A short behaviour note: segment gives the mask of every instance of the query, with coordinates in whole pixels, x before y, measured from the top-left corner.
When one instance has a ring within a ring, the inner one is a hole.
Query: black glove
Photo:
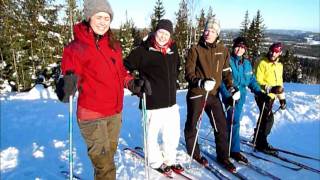
[[[69,98],[72,94],[73,96],[77,90],[77,79],[78,79],[76,75],[71,71],[67,71],[65,75],[61,78],[60,77],[56,85],[56,91],[55,91],[60,101],[64,102],[65,103],[69,102]]]
[[[145,91],[146,95],[152,95],[151,85],[149,81],[145,78],[141,78],[139,79],[134,79],[130,81],[129,80],[128,88],[132,93],[140,97],[142,97],[142,95]]]
[[[227,99],[227,104],[232,107],[233,107],[233,101],[238,101],[240,98],[240,93],[238,88],[236,87],[231,87],[227,90],[230,92],[231,96]]]
[[[285,99],[281,99],[280,101],[279,99],[280,104],[280,108],[283,110],[286,109],[286,100]]]
[[[274,86],[270,89],[270,93],[276,94],[280,94],[284,92],[284,88],[281,86]]]
[[[230,97],[228,97],[226,101],[228,106],[233,107],[233,101],[234,101],[231,95]]]

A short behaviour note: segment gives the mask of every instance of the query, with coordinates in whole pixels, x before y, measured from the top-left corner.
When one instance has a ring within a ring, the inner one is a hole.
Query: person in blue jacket
[[[270,101],[270,97],[261,91],[260,87],[257,82],[252,70],[251,62],[243,56],[247,48],[246,39],[242,37],[237,37],[233,42],[232,53],[230,57],[230,66],[232,70],[233,82],[234,89],[239,90],[240,92],[240,99],[235,102],[232,98],[232,94],[227,89],[223,82],[220,88],[220,92],[222,96],[223,101],[227,110],[227,120],[229,135],[230,137],[230,131],[232,118],[232,114],[234,111],[234,115],[232,131],[232,139],[231,144],[230,157],[239,162],[247,164],[248,162],[247,158],[242,154],[240,152],[240,137],[239,133],[240,129],[240,121],[242,109],[246,99],[247,91],[247,87],[257,96],[259,96],[266,101]]]

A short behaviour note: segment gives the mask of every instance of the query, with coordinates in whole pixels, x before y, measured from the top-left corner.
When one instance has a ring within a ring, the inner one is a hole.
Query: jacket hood
[[[77,40],[86,43],[86,44],[95,45],[95,34],[91,27],[87,25],[83,22],[82,22],[75,25],[74,26],[74,36],[75,40]],[[102,38],[108,39],[104,37],[106,36],[105,35]]]

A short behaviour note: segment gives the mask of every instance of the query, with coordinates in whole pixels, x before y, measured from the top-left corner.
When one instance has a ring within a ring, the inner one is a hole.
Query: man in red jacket
[[[83,22],[75,25],[74,30],[75,39],[67,45],[64,49],[61,67],[63,77],[59,79],[56,92],[60,100],[64,102],[68,102],[68,98],[78,90],[79,94],[77,108],[77,116],[79,128],[88,148],[88,154],[94,167],[94,176],[96,180],[116,179],[115,163],[113,158],[117,148],[119,133],[121,125],[124,92],[123,91],[124,87],[129,87],[129,89],[134,90],[141,87],[135,84],[123,65],[120,43],[115,38],[110,29],[110,24],[113,18],[113,12],[107,0],[84,0],[84,14],[86,18]]]

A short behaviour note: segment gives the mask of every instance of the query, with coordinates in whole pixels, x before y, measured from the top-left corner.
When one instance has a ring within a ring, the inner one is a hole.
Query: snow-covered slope
[[[59,103],[52,89],[45,89],[40,84],[27,93],[11,93],[1,94],[1,179],[65,179],[59,171],[68,171],[68,104]],[[272,145],[315,157],[320,158],[320,85],[285,84],[287,103],[287,110],[279,111],[275,114],[275,124],[269,139]],[[144,179],[144,168],[141,162],[120,151],[127,146],[142,146],[143,142],[141,123],[141,114],[138,108],[138,99],[126,92],[123,114],[123,121],[117,154],[115,158],[117,169],[117,179]],[[74,164],[75,174],[83,179],[93,179],[93,172],[90,161],[86,153],[86,147],[78,129],[76,119],[74,119]],[[304,170],[294,171],[248,156],[250,161],[254,164],[283,179],[320,179],[320,174]],[[241,136],[251,138],[258,114],[258,109],[252,95],[250,95],[244,107],[243,116],[241,123]],[[180,107],[181,123],[181,141],[184,141],[183,134],[184,123],[186,118],[186,106],[185,99],[186,91],[178,91],[177,100]],[[193,166],[188,171],[192,173],[196,179],[216,179],[209,171]],[[244,174],[250,179],[267,179],[242,165],[236,164],[240,172]],[[213,140],[211,129],[208,119],[205,115],[200,132],[200,136],[207,136]],[[188,159],[184,146],[179,144],[178,161],[187,167]],[[309,165],[320,170],[320,162],[285,155],[289,158]],[[214,154],[215,149],[209,146],[210,142],[201,140],[202,147]],[[249,147],[243,145],[242,150],[251,151]],[[287,164],[276,159],[265,156],[281,163]],[[274,110],[279,106],[278,101],[275,105]],[[161,175],[154,179],[162,179]],[[153,177],[158,176],[153,173]],[[230,177],[234,177],[226,173]]]

